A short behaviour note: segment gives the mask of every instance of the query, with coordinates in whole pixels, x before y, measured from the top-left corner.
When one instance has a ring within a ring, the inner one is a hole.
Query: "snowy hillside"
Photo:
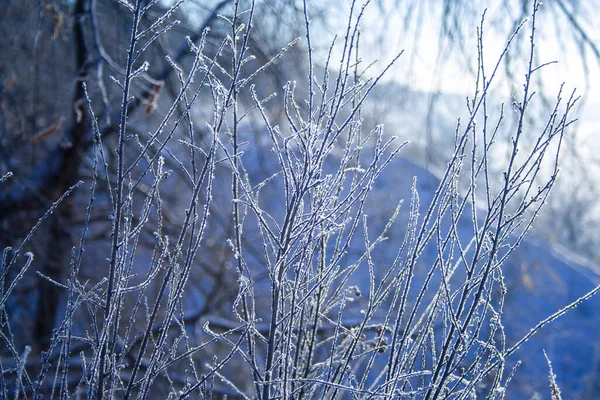
[[[557,381],[567,399],[595,398],[600,392],[597,378],[600,374],[600,297],[593,297],[540,331],[513,355],[507,367],[512,368],[517,360],[522,361],[507,389],[507,399],[530,399],[537,393],[543,398],[549,398],[548,379],[549,369],[543,353],[544,349],[552,362]],[[528,234],[525,239],[502,266],[507,292],[502,320],[508,349],[541,321],[589,291],[600,282],[600,277],[591,265],[576,261],[574,256]],[[381,278],[393,262],[402,243],[409,220],[412,184],[415,177],[419,200],[420,223],[426,213],[439,181],[433,174],[404,158],[398,157],[393,160],[378,178],[365,204],[365,212],[369,226],[369,235],[372,241],[385,226],[400,200],[405,199],[399,215],[381,243],[377,245],[371,255],[377,279]],[[260,182],[279,168],[274,157],[264,157],[264,148],[261,152],[249,146],[242,157],[251,182]],[[281,195],[284,191],[281,182],[274,180],[263,189],[261,196],[265,208],[275,220],[281,220],[284,200]],[[409,301],[414,299],[426,278],[427,272],[436,259],[436,246],[428,245],[418,258]],[[264,311],[269,309],[267,299],[270,288],[261,259],[256,257],[255,294],[264,301]],[[346,284],[350,287],[356,284],[364,294],[369,292],[369,270],[366,262],[362,262]],[[350,265],[357,262],[364,247],[364,239],[362,233],[355,235],[343,263]],[[456,225],[462,242],[467,244],[474,233],[470,213],[464,213]],[[245,234],[253,229],[254,223],[250,214],[246,223]],[[359,300],[352,310],[358,316],[363,305]],[[430,289],[439,285],[439,277],[434,277],[429,285]],[[462,276],[460,271],[452,278],[459,282]],[[353,323],[352,312],[348,312],[348,322]],[[372,318],[372,322],[383,320],[381,316]],[[254,247],[259,248],[259,232]]]
[[[544,349],[552,362],[553,368],[565,399],[585,399],[596,398],[600,392],[599,376],[600,370],[600,296],[595,296],[541,330],[513,356],[513,361],[522,360],[521,364],[507,390],[507,399],[530,399],[536,391],[543,398],[550,398],[548,387],[548,367],[543,354]],[[511,346],[539,322],[586,293],[600,283],[600,276],[592,266],[565,251],[535,237],[530,233],[504,264],[505,283],[508,289],[502,322],[505,328],[507,345]],[[370,210],[373,214],[376,209],[388,212],[393,209],[394,199],[398,197],[410,198],[410,190],[413,175],[417,180],[417,187],[421,200],[421,216],[426,210],[439,180],[426,170],[404,159],[397,159],[382,175],[374,195],[377,199]],[[389,256],[394,257],[394,236],[390,235],[390,241],[383,243],[380,253],[391,252]],[[466,231],[461,234],[467,236],[473,233],[469,216],[465,215],[459,226]],[[435,254],[422,254],[422,263],[435,258]],[[403,224],[399,222],[397,235],[401,234]]]

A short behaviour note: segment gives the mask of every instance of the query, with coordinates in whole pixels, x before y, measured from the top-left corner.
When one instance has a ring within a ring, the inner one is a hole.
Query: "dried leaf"
[[[62,27],[64,19],[63,18],[63,14],[57,11],[55,11],[53,15],[54,25],[53,29],[53,33],[51,39],[53,41],[57,38],[60,32],[60,28]]]
[[[74,105],[73,110],[76,115],[76,121],[78,124],[82,122],[83,118],[83,114],[82,107],[84,103],[83,99],[80,99],[76,101]]]
[[[43,129],[37,132],[30,140],[31,143],[36,143],[59,131],[64,121],[64,116],[62,116],[62,117],[49,127]]]
[[[52,14],[53,24],[53,31],[51,39],[53,41],[58,37],[59,33],[64,21],[63,14],[52,4],[46,4],[45,11]]]
[[[145,110],[146,114],[147,115],[148,115],[153,112],[156,108],[159,95],[164,83],[162,81],[161,83],[153,85],[150,93],[148,98],[148,102]]]

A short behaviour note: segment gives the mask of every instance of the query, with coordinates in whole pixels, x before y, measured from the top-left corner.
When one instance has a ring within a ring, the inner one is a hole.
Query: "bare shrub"
[[[456,126],[450,162],[435,191],[423,206],[415,181],[405,204],[395,195],[401,188],[387,187],[389,196],[377,197],[376,185],[403,170],[391,171],[403,146],[380,126],[365,128],[361,112],[366,98],[400,54],[370,79],[359,59],[362,8],[353,2],[345,35],[332,46],[323,69],[316,69],[311,39],[310,8],[303,2],[307,75],[286,83],[278,98],[264,89],[266,71],[295,50],[295,42],[257,63],[251,44],[253,27],[260,21],[258,4],[235,1],[228,16],[216,17],[228,3],[218,3],[204,27],[219,21],[220,36],[206,30],[187,39],[184,50],[167,57],[168,66],[156,73],[157,48],[178,37],[172,18],[181,2],[166,11],[152,1],[118,2],[119,16],[130,29],[120,68],[103,47],[93,8],[89,19],[74,18],[79,80],[64,138],[39,164],[52,179],[34,175],[1,199],[5,215],[50,204],[45,213],[14,248],[3,251],[0,291],[3,395],[34,397],[143,398],[230,397],[251,398],[473,398],[480,395],[502,399],[511,374],[505,361],[540,328],[594,294],[598,288],[538,324],[514,346],[506,342],[502,320],[505,291],[502,266],[529,229],[557,179],[559,148],[577,97],[558,92],[555,105],[533,146],[520,147],[530,103],[535,100],[531,79],[540,67],[533,63],[538,2],[530,20],[519,26],[490,70],[483,43],[484,18],[480,24],[477,90],[466,102],[470,116]],[[505,119],[504,110],[490,110],[487,97],[499,66],[517,35],[530,34],[530,55],[522,92],[513,107],[517,120],[500,189],[490,186],[488,162]],[[50,269],[37,268],[45,291],[38,289],[37,337],[19,336],[29,325],[15,317],[26,305],[28,293],[16,291],[21,283],[32,279],[37,230],[50,223],[56,228],[44,234],[60,241]],[[399,224],[404,236],[394,238],[392,255],[381,256],[380,248]],[[386,218],[365,212],[386,206],[396,200]],[[39,315],[40,307],[49,301],[57,312]],[[91,65],[89,45],[100,55],[99,65]],[[114,68],[112,81],[101,75],[102,68]],[[334,45],[342,48],[340,61],[332,58]],[[75,13],[83,12],[83,1],[75,1]]]

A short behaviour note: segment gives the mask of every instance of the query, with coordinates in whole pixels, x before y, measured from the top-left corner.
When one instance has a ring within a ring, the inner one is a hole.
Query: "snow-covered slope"
[[[600,295],[585,302],[542,329],[514,354],[508,366],[522,361],[507,389],[506,399],[529,399],[537,393],[543,399],[550,397],[547,363],[543,351],[548,355],[565,399],[600,399],[600,384],[596,382],[600,376]],[[512,346],[541,321],[588,292],[600,282],[600,276],[594,267],[563,249],[539,239],[529,234],[502,267],[508,292],[506,296],[502,323],[505,330],[507,347]],[[400,215],[386,236],[387,240],[378,245],[372,255],[376,266],[387,267],[396,256],[407,226],[412,185],[415,177],[420,201],[419,211],[422,217],[428,208],[439,181],[431,172],[399,156],[379,176],[365,204],[365,210],[370,227],[370,235],[377,235],[385,225],[400,199],[405,199]],[[242,158],[251,183],[255,185],[279,169],[276,158],[267,147],[248,145]],[[275,179],[263,189],[261,197],[265,210],[277,221],[283,221],[283,185]],[[432,265],[437,256],[435,246],[428,246],[419,257],[418,264],[423,268],[415,274],[414,287],[419,288],[428,265]],[[260,273],[263,279],[257,279],[255,291],[259,297],[267,297],[270,289],[263,262],[256,258],[257,277]],[[471,216],[467,211],[457,223],[458,235],[464,243],[468,243],[473,231]],[[368,292],[368,269],[361,266],[348,283],[361,286],[363,292]],[[346,262],[354,262],[364,247],[362,234],[358,234],[352,242]],[[252,216],[248,214],[244,233],[252,237]],[[260,249],[260,235],[256,232],[255,248]],[[226,193],[230,189],[227,183],[221,186]],[[247,254],[249,264],[253,264],[252,256]],[[337,161],[332,157],[332,166]]]
[[[551,398],[548,386],[548,367],[543,353],[544,349],[553,365],[554,373],[566,399],[600,399],[600,296],[595,296],[543,328],[513,356],[512,364],[521,359],[521,363],[507,390],[507,399],[529,399],[537,392],[543,398]],[[596,268],[566,250],[528,234],[524,240],[502,267],[508,292],[505,301],[503,323],[507,337],[507,346],[511,346],[539,322],[588,292],[600,283],[600,277]],[[437,178],[428,171],[403,158],[397,158],[382,174],[375,188],[370,206],[366,212],[371,215],[378,213],[389,215],[395,206],[395,198],[409,199],[413,176],[416,177],[420,200],[420,214],[425,213],[439,182]],[[404,225],[401,221],[398,225],[398,230],[390,233],[390,240],[384,242],[378,251],[385,258],[395,256],[394,246],[402,235]],[[457,225],[460,237],[472,235],[471,213],[465,213]],[[428,254],[426,249],[420,261],[425,264],[436,258],[436,254]],[[408,210],[406,206],[403,214],[406,221]]]

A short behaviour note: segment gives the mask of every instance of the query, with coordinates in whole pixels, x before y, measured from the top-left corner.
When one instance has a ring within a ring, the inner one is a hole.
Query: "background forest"
[[[597,399],[600,395],[600,298],[597,160],[596,72],[600,58],[596,1],[516,0],[480,2],[425,0],[396,1],[194,0],[22,0],[0,2],[0,398],[242,398]],[[569,71],[575,82],[563,84],[559,71]]]

